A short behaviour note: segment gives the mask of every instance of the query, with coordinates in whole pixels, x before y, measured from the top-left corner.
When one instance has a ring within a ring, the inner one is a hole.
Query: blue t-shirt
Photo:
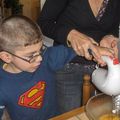
[[[4,71],[2,67],[0,69],[0,118],[2,115],[2,111],[3,113],[4,108],[6,108],[12,120],[47,120],[57,114],[57,102],[55,84],[55,78],[54,80],[55,71],[61,68],[68,62],[76,55],[72,49],[62,46],[57,46],[59,47],[54,47],[48,48],[43,57],[43,60],[39,67],[35,72],[31,73],[23,71],[24,72],[18,73],[11,73]]]

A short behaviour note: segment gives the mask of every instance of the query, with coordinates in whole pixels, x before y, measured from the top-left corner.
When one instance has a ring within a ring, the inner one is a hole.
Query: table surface
[[[67,112],[65,113],[50,119],[48,120],[89,120],[87,116],[86,115],[86,114],[84,110],[85,109],[84,106],[73,110],[69,112]]]

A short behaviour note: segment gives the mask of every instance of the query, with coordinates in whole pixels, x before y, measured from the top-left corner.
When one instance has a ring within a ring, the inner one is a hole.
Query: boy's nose
[[[38,63],[42,61],[42,56],[40,55],[36,56],[35,55],[34,62],[36,62]]]
[[[42,61],[42,56],[40,55],[36,57],[36,62],[38,62]]]

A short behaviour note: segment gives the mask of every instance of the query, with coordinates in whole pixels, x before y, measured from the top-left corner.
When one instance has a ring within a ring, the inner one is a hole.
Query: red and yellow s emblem
[[[30,89],[24,93],[19,97],[18,104],[22,106],[33,108],[41,108],[43,104],[44,97],[45,91],[45,82],[43,81],[38,82],[35,86],[34,86]]]

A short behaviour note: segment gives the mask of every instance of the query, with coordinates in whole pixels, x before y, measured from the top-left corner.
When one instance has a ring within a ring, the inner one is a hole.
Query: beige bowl
[[[112,97],[104,94],[102,93],[103,94],[99,94],[90,98],[87,103],[85,107],[86,111],[86,113],[89,119],[92,120],[120,120],[120,117],[119,117],[112,113],[112,105],[113,107],[112,101]]]

